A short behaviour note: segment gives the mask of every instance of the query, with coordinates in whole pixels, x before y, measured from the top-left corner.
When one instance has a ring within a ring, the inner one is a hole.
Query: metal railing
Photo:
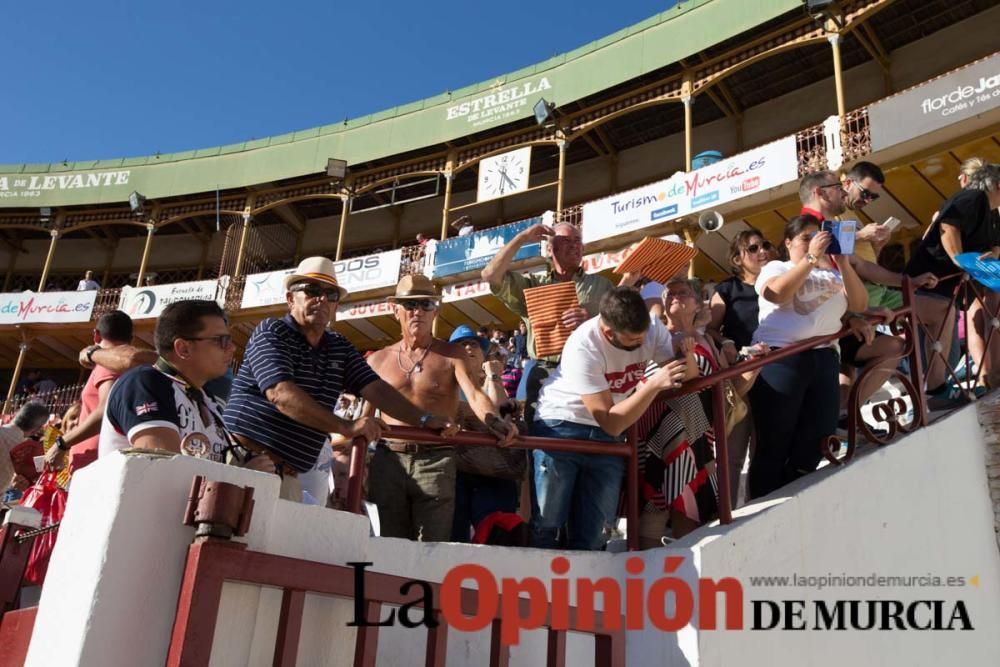
[[[845,328],[835,334],[807,339],[779,349],[765,356],[745,361],[711,375],[686,381],[681,388],[662,392],[643,416],[628,430],[625,445],[534,437],[519,437],[509,446],[519,448],[621,456],[626,458],[625,499],[625,516],[628,528],[626,540],[629,550],[639,549],[639,460],[643,453],[640,447],[664,410],[667,401],[678,396],[706,391],[712,391],[712,425],[714,431],[719,493],[717,497],[720,523],[729,524],[732,520],[725,413],[726,404],[724,383],[744,374],[801,352],[834,342],[850,332]],[[842,465],[854,458],[859,434],[875,444],[887,444],[899,434],[913,431],[926,423],[927,417],[923,391],[923,371],[918,339],[919,323],[914,305],[913,287],[908,277],[903,277],[903,306],[894,311],[890,325],[904,340],[903,356],[909,360],[910,377],[897,372],[893,374],[905,388],[912,401],[915,419],[908,424],[901,424],[898,419],[902,399],[896,398],[873,407],[873,416],[888,424],[889,436],[878,436],[862,417],[859,390],[872,368],[855,379],[849,399],[847,450],[843,457],[837,457],[840,441],[833,435],[816,444],[822,454],[831,464]],[[421,443],[472,446],[496,446],[496,439],[487,434],[465,432],[446,438],[433,431],[409,427],[393,426],[388,429],[387,436]],[[352,444],[348,492],[348,511],[360,512],[366,444],[361,440]],[[872,323],[882,323],[878,318],[872,317]]]
[[[85,384],[79,383],[77,384],[67,385],[48,391],[31,394],[20,394],[13,397],[9,401],[5,401],[0,414],[11,415],[21,408],[27,402],[40,402],[46,405],[50,412],[60,416],[74,403],[79,400]]]

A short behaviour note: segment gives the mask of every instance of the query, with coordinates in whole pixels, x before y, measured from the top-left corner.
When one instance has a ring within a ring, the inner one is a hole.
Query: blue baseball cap
[[[448,342],[457,343],[469,339],[476,339],[479,343],[484,355],[487,354],[490,346],[490,341],[480,336],[468,325],[462,324],[455,328],[450,337]]]

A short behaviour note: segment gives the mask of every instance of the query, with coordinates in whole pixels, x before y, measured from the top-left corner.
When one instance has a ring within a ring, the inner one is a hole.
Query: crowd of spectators
[[[733,503],[765,496],[818,468],[822,444],[842,432],[852,386],[862,403],[878,391],[899,366],[905,343],[890,330],[876,331],[902,303],[903,275],[880,266],[877,258],[892,236],[886,224],[858,225],[855,253],[843,254],[828,222],[854,214],[881,196],[884,176],[877,165],[862,161],[842,175],[822,170],[800,180],[801,213],[787,221],[780,240],[749,228],[733,236],[728,255],[732,276],[707,289],[687,265],[662,284],[636,273],[623,276],[619,285],[583,271],[581,231],[571,224],[535,225],[519,233],[483,268],[482,279],[520,321],[517,329],[456,327],[447,341],[432,335],[442,299],[435,285],[421,274],[405,275],[388,300],[402,339],[365,357],[329,327],[346,292],[338,283],[332,260],[308,257],[284,281],[287,315],[262,321],[251,334],[237,374],[228,373],[235,352],[225,312],[212,301],[183,301],[167,305],[156,324],[154,352],[132,346],[132,323],[123,312],[103,315],[80,362],[93,368],[75,426],[68,423],[45,459],[49,467],[76,470],[117,449],[161,449],[280,476],[282,498],[343,508],[349,450],[358,437],[368,443],[366,494],[383,536],[432,541],[456,540],[590,550],[603,548],[613,532],[625,470],[623,457],[540,448],[528,452],[508,446],[520,435],[615,444],[647,413],[656,416],[638,444],[643,515],[637,530],[644,547],[675,539],[717,517],[721,493]],[[948,351],[955,339],[956,311],[969,310],[968,351],[986,359],[974,372],[989,387],[998,381],[1000,358],[985,348],[986,330],[995,310],[994,295],[953,302],[960,273],[955,258],[965,251],[1000,259],[1000,166],[967,161],[956,193],[943,204],[904,269],[918,289],[915,305],[924,324],[928,397],[953,406],[974,398],[955,379]],[[560,354],[539,357],[524,290],[559,283],[573,283],[578,304],[558,316],[569,335]],[[725,382],[726,414],[717,420],[709,392],[683,392],[684,384],[754,358],[778,354],[777,359]],[[496,446],[460,447],[393,435],[402,425],[427,429],[447,437],[463,429],[489,433]],[[28,403],[0,441],[8,450],[42,426],[49,416]],[[519,248],[547,238],[548,263],[544,271],[524,274],[510,267]],[[725,423],[729,459],[717,463],[715,424]],[[12,488],[21,482],[0,455],[0,477]],[[788,355],[781,348],[844,334]],[[717,465],[728,468],[730,487],[719,489]],[[748,469],[746,494],[739,490],[742,470]]]

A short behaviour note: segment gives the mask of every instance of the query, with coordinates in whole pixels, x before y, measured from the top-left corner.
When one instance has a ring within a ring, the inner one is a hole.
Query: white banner
[[[375,254],[342,260],[335,263],[335,272],[338,283],[352,294],[396,285],[399,280],[402,250],[398,249]],[[241,308],[249,308],[276,305],[286,301],[283,283],[285,276],[294,273],[295,269],[285,269],[276,271],[247,275],[241,304]]]
[[[342,260],[335,263],[335,268],[338,284],[346,289],[351,293],[367,291],[396,285],[399,281],[402,249],[397,249],[370,255]]]
[[[201,299],[206,300],[218,300],[221,306],[224,302],[224,291],[217,280],[200,281],[135,288],[126,286],[122,290],[119,308],[133,319],[157,318],[168,304],[178,301]]]
[[[446,303],[482,296],[489,295],[491,291],[488,283],[481,280],[472,280],[443,287],[442,292],[442,301]]]
[[[341,321],[366,318],[382,315],[392,315],[392,306],[383,299],[359,302],[348,304],[338,307],[337,312],[337,320]]]
[[[242,309],[274,305],[286,302],[283,284],[284,277],[294,272],[295,268],[247,275],[241,302]]]
[[[47,292],[41,293],[29,292],[0,294],[0,324],[85,322],[90,320],[97,294],[96,290],[77,292]]]
[[[688,173],[679,172],[668,179],[583,205],[583,242],[588,243],[641,229],[704,210],[716,208],[724,204],[798,179],[798,165],[795,136],[790,136]]]

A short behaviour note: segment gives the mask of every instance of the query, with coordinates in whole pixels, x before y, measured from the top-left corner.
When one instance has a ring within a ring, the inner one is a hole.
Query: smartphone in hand
[[[893,216],[889,216],[881,225],[891,233],[901,224],[901,220]]]

